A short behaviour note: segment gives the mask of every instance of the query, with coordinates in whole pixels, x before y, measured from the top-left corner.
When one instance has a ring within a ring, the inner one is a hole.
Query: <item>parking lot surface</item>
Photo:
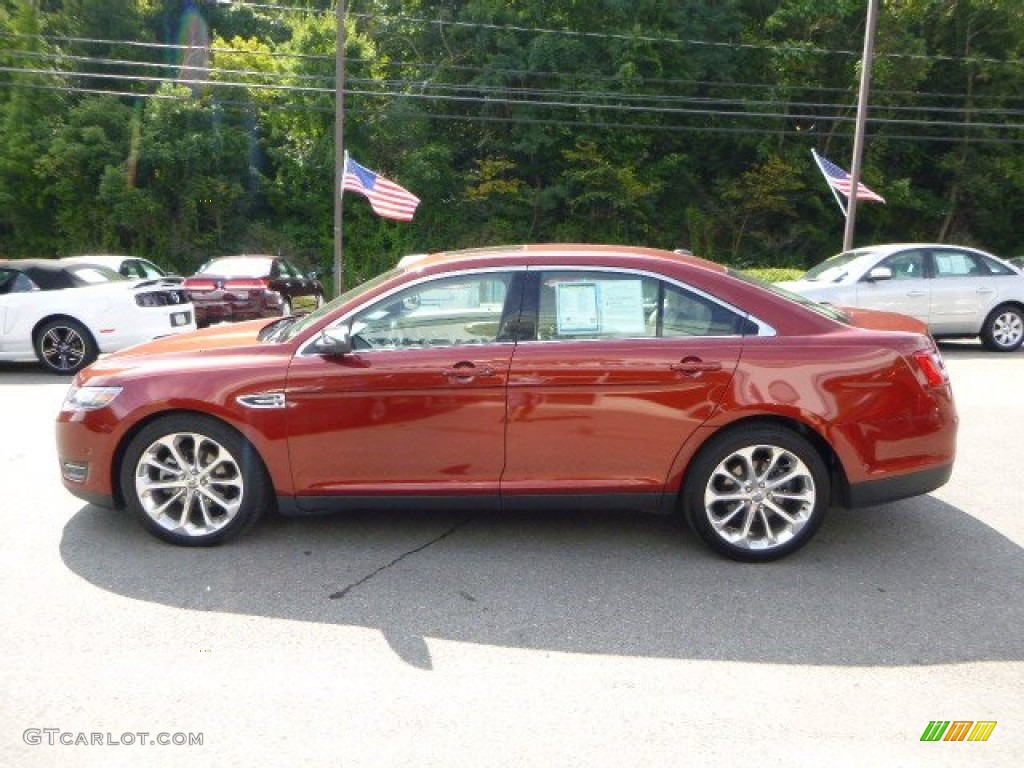
[[[779,563],[750,566],[719,559],[676,521],[662,517],[601,513],[379,513],[264,521],[236,543],[213,549],[180,549],[158,542],[124,514],[92,507],[69,495],[59,483],[52,424],[69,382],[32,366],[0,365],[1,588],[4,664],[0,665],[0,766],[658,766],[662,765],[895,766],[1018,766],[1024,749],[1024,499],[1020,448],[1024,427],[1024,351],[1000,356],[967,342],[943,345],[961,418],[957,463],[951,483],[928,496],[860,511],[834,510],[809,546]],[[921,741],[933,721],[995,722],[987,741]]]

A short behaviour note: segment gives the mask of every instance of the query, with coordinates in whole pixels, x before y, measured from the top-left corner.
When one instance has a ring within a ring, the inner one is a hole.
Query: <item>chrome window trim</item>
[[[633,275],[650,278],[666,283],[703,298],[714,304],[746,319],[758,327],[757,337],[769,337],[777,335],[774,328],[752,315],[694,286],[680,282],[679,280],[665,274],[634,268],[606,266],[578,266],[564,267],[532,265],[527,268],[531,271],[582,272],[600,272]],[[596,342],[602,341],[688,339],[741,339],[747,336],[740,334],[724,335],[676,336],[626,336],[602,338],[559,339],[543,340],[536,339],[518,342],[522,344],[535,343],[542,344],[591,341]]]
[[[746,335],[737,334],[721,335],[665,337],[639,336],[626,336],[610,338],[591,338],[547,340],[502,341],[473,346],[513,346],[517,344],[547,344],[573,342],[613,342],[626,340],[705,339],[741,339],[749,337],[774,337],[778,333],[772,326],[751,314],[696,287],[682,282],[666,274],[628,267],[581,265],[518,265],[473,268],[438,274],[426,275],[396,287],[386,293],[376,296],[372,302],[360,305],[328,325],[324,326],[321,331],[343,326],[354,316],[373,303],[383,301],[400,292],[427,282],[463,276],[476,276],[494,273],[533,272],[543,271],[562,272],[603,272],[639,276],[661,281],[701,297],[735,314],[745,318],[757,327],[757,333]],[[359,350],[360,354],[399,353],[422,347],[382,348]],[[315,344],[315,335],[298,350],[299,355],[316,355],[309,348]],[[459,345],[468,349],[470,345]]]
[[[462,276],[476,276],[497,273],[525,272],[529,269],[527,265],[503,266],[473,268],[438,274],[426,275],[402,284],[387,292],[377,296],[370,302],[360,305],[331,323],[322,327],[320,332],[330,329],[342,327],[350,321],[352,317],[373,304],[386,300],[400,292],[427,282]],[[425,349],[425,347],[408,347],[382,348],[359,350],[359,354],[372,353],[397,353]],[[314,345],[319,334],[316,334],[300,348],[296,355],[314,355],[319,354],[308,349]],[[496,341],[488,344],[470,345],[451,345],[466,348],[488,346],[515,346],[515,341]],[[452,348],[439,346],[431,349]]]

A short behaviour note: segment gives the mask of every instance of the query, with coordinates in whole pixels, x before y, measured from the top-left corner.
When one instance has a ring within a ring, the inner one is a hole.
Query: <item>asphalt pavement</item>
[[[239,541],[213,549],[182,549],[160,543],[124,514],[90,506],[66,493],[59,481],[52,424],[69,382],[33,366],[0,364],[0,606],[0,648],[0,766],[510,766],[972,766],[1017,766],[1024,751],[1024,516],[1024,351],[1000,356],[967,342],[943,345],[962,422],[952,482],[928,496],[858,511],[833,510],[809,546],[779,563],[747,566],[717,558],[672,518],[610,513],[381,513],[264,520]],[[921,741],[933,721],[992,723],[987,741]]]

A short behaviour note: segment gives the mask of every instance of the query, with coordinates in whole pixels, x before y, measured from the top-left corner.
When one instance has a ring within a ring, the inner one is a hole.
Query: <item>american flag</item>
[[[848,199],[851,191],[851,180],[849,174],[831,161],[812,150],[813,155],[819,167],[829,184]],[[885,200],[862,183],[858,183],[857,194],[857,199],[885,203]]]
[[[341,191],[349,190],[362,194],[368,199],[373,210],[381,217],[404,221],[411,221],[420,200],[406,189],[362,166],[349,156],[346,151],[344,170],[341,185]]]

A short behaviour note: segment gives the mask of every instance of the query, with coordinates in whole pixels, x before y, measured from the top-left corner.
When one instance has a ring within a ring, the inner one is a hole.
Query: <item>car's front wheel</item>
[[[700,452],[689,469],[682,499],[683,509],[692,527],[709,546],[732,559],[752,562],[769,561],[785,556],[804,545],[820,525],[828,507],[830,493],[828,471],[820,455],[806,439],[791,430],[768,425],[726,432],[712,439]]]
[[[992,351],[1009,352],[1018,349],[1024,341],[1024,314],[1021,309],[1011,305],[1004,305],[996,308],[986,319],[981,331],[981,339],[984,346]]]
[[[98,349],[95,341],[87,328],[77,321],[69,318],[60,318],[49,321],[40,327],[35,335],[35,349],[37,357],[52,373],[66,375],[74,374],[94,361],[98,354]]]
[[[263,464],[252,445],[228,425],[202,415],[177,414],[162,418],[146,426],[130,441],[120,468],[120,485],[127,506],[151,533],[171,543],[188,546],[206,546],[218,544],[241,533],[253,523],[272,500],[269,481]]]

